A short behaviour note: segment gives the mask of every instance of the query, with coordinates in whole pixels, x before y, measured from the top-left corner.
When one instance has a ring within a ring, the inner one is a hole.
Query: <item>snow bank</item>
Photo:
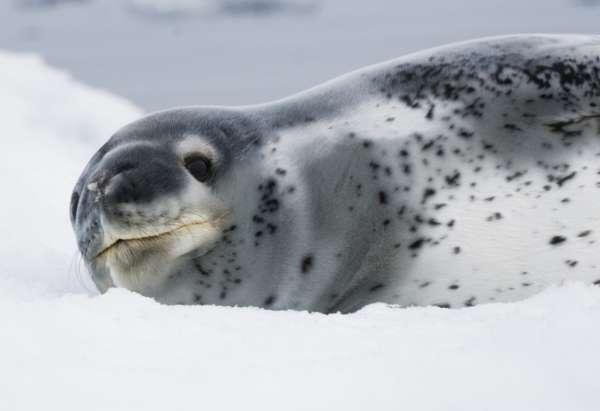
[[[4,234],[0,255],[0,410],[230,410],[234,409],[291,410],[505,410],[598,410],[600,362],[600,287],[573,285],[552,289],[524,302],[451,310],[432,308],[397,309],[381,305],[370,306],[353,315],[324,315],[295,312],[272,312],[256,309],[189,306],[167,307],[121,289],[99,297],[87,294],[84,273],[78,279],[75,247],[67,217],[70,190],[89,155],[118,127],[142,114],[137,108],[118,98],[76,83],[67,75],[50,68],[34,57],[0,54],[0,135],[0,185],[2,192],[0,231]]]
[[[35,56],[0,53],[0,109],[2,120],[0,127],[0,188],[1,206],[0,232],[4,234],[0,255],[0,298],[63,294],[67,290],[81,290],[83,284],[78,279],[79,267],[75,244],[68,219],[68,210],[71,191],[80,172],[91,155],[118,127],[142,114],[140,110],[124,100],[76,83],[66,74],[48,67]]]
[[[352,315],[321,315],[296,312],[271,312],[259,310],[185,306],[165,307],[120,289],[99,298],[73,297],[19,304],[0,302],[0,365],[0,395],[4,409],[117,410],[411,410],[538,411],[565,410],[598,410],[600,325],[600,290],[580,285],[550,290],[537,297],[518,304],[497,304],[458,310],[431,308],[395,309],[376,304]]]

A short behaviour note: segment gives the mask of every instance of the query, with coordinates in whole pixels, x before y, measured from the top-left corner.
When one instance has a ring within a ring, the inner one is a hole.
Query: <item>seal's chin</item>
[[[206,253],[220,237],[230,215],[227,213],[219,217],[207,220],[188,221],[184,224],[170,224],[169,229],[148,235],[133,232],[127,234],[126,238],[115,239],[99,252],[94,261],[108,268],[114,284],[121,287],[147,294],[153,289],[160,285],[172,271],[178,258],[191,253],[195,255]]]

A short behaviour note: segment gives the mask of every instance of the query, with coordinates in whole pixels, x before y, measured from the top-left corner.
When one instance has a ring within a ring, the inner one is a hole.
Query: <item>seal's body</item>
[[[600,282],[600,255],[596,243],[600,230],[597,208],[600,194],[600,37],[537,35],[487,39],[430,50],[360,70],[290,98],[268,104],[235,108],[204,107],[176,109],[153,114],[120,130],[91,160],[73,191],[72,217],[81,252],[100,290],[119,285],[167,303],[259,306],[274,309],[302,309],[324,312],[348,312],[377,301],[403,305],[469,306],[483,302],[516,300],[567,280]]]

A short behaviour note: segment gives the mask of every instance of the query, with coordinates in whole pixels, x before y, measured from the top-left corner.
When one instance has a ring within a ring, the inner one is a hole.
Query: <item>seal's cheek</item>
[[[189,253],[203,254],[210,250],[221,237],[228,215],[226,214],[219,218],[204,222],[189,224],[157,236],[144,237],[127,240],[120,240],[106,250],[99,258],[108,269],[113,283],[119,286],[151,296],[168,280],[169,276],[176,271],[179,258]]]

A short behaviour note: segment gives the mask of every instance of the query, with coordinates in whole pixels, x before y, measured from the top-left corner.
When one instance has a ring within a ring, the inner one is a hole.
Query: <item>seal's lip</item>
[[[176,227],[175,228],[161,233],[148,236],[135,237],[124,239],[117,239],[102,249],[93,259],[99,259],[121,244],[126,244],[130,242],[145,242],[161,240],[162,238],[175,235],[179,232],[193,227],[216,223],[226,218],[230,213],[223,213],[225,214],[209,220],[203,220],[181,225]]]

